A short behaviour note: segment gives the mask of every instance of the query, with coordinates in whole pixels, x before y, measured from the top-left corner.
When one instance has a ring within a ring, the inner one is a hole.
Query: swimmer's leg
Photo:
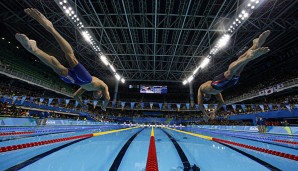
[[[78,61],[75,56],[72,48],[68,42],[63,38],[53,26],[51,22],[41,13],[36,9],[30,8],[28,8],[24,10],[24,11],[38,22],[48,31],[51,33],[59,44],[61,48],[65,54],[65,56],[71,68],[74,68],[78,63]]]
[[[249,51],[258,49],[259,48],[264,44],[268,36],[269,36],[271,32],[272,31],[268,30],[261,33],[259,37],[253,40],[253,44],[252,47],[251,47],[243,54],[237,59],[240,59],[245,58],[249,52]],[[235,73],[236,76],[240,76],[240,75],[245,67],[246,65],[246,64],[239,67],[239,68]]]
[[[245,53],[241,55],[238,59],[244,58],[250,50],[255,50],[261,47],[263,46],[261,45],[263,45],[270,34],[271,32],[270,30],[266,30],[268,31],[263,31],[265,32],[261,33],[259,37],[253,40],[253,44]]]
[[[237,60],[230,64],[229,68],[228,69],[224,74],[227,79],[231,79],[233,76],[238,75],[236,76],[240,75],[240,74],[245,66],[251,61],[264,54],[270,51],[271,50],[267,47],[262,47],[257,49],[248,51],[243,57],[237,59]]]
[[[37,57],[44,63],[48,66],[52,68],[56,73],[62,76],[67,76],[68,72],[68,69],[62,65],[61,64],[55,57],[48,54],[43,51],[37,47],[36,42],[35,40],[30,40],[26,35],[17,33],[15,36],[17,40],[21,43],[24,48],[33,54]]]

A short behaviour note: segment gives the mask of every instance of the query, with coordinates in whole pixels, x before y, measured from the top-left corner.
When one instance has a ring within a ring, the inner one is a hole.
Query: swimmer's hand
[[[105,109],[102,105],[101,107],[101,111],[102,110],[106,112],[106,107]]]
[[[215,115],[216,117],[215,112],[216,111],[213,111],[209,113],[209,116],[211,120],[215,119]]]
[[[25,12],[26,13],[42,25],[45,29],[49,31],[50,30],[54,27],[53,26],[52,22],[48,20],[45,16],[36,9],[32,8],[28,8],[24,10]]]

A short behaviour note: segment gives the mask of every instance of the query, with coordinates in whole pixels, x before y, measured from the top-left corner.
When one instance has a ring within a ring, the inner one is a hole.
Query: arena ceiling
[[[69,0],[78,12],[82,16],[86,23],[85,27],[91,30],[97,41],[117,71],[121,75],[128,81],[142,81],[181,82],[190,75],[204,57],[209,53],[217,38],[226,32],[227,26],[239,11],[241,4],[247,1],[215,0],[152,0],[148,1],[138,0]],[[213,77],[226,69],[231,61],[235,60],[237,56],[251,45],[252,40],[262,32],[268,29],[273,32],[266,44],[273,50],[265,58],[281,54],[286,51],[297,46],[298,33],[298,0],[266,0],[247,20],[233,35],[230,44],[213,58],[208,67],[199,73],[195,80],[204,81]],[[47,0],[11,0],[9,1],[0,1],[0,21],[12,34],[18,32],[27,34],[29,38],[36,39],[40,48],[56,56],[59,60],[64,61],[60,48],[51,35],[47,33],[40,25],[25,14],[22,10],[29,7],[38,9],[49,18],[57,29],[70,43],[74,49],[79,61],[87,67],[91,73],[105,80],[115,78],[100,61],[98,57],[91,47],[83,38],[74,25],[58,6],[59,1]],[[259,65],[258,61],[254,61],[252,67]]]

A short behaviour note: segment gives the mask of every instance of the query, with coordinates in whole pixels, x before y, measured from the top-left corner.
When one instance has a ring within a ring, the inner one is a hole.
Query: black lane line
[[[87,138],[85,138],[73,141],[55,148],[52,149],[48,151],[38,155],[25,161],[21,163],[11,167],[5,170],[6,171],[14,171],[19,170],[39,160],[47,156],[64,148],[81,141],[86,139],[91,138],[89,137]]]
[[[278,168],[258,158],[252,155],[247,153],[232,146],[231,146],[220,142],[214,141],[222,145],[232,149],[233,150],[234,150],[243,155],[251,159],[267,168],[272,171],[283,171]]]
[[[175,147],[183,164],[184,168],[184,171],[194,170],[199,171],[200,171],[200,168],[197,166],[195,166],[191,167],[189,162],[184,152],[180,146],[174,138],[167,132],[162,129],[161,129],[169,138],[171,140]]]
[[[117,171],[125,154],[127,150],[131,143],[135,138],[144,128],[141,129],[141,130],[136,133],[127,141],[118,154],[109,170],[110,171]]]

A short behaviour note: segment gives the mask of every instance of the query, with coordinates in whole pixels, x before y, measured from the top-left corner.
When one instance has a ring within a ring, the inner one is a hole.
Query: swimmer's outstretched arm
[[[64,39],[54,27],[51,21],[50,21],[41,13],[36,9],[32,8],[28,8],[24,10],[25,12],[26,13],[33,18],[43,26],[47,31],[51,33],[59,44],[61,48],[65,54],[66,57],[71,66],[72,67],[76,66],[78,62],[77,61],[74,55],[73,49],[72,48],[68,42]]]
[[[200,89],[200,87],[198,91],[198,96],[197,97],[199,110],[202,111],[203,115],[206,116],[207,114],[204,108],[203,101],[203,93]]]
[[[108,104],[110,100],[110,94],[109,96],[108,86],[104,84],[105,86],[104,85],[104,90],[101,92],[103,92],[104,102],[102,106],[102,110],[104,110],[105,111]]]
[[[83,102],[81,97],[82,95],[86,90],[82,88],[79,88],[73,95],[74,99],[78,101],[79,102],[81,106],[85,106]]]
[[[217,107],[214,112],[216,114],[223,105],[224,103],[224,101],[221,93],[220,93],[216,95],[215,96],[218,101]]]

